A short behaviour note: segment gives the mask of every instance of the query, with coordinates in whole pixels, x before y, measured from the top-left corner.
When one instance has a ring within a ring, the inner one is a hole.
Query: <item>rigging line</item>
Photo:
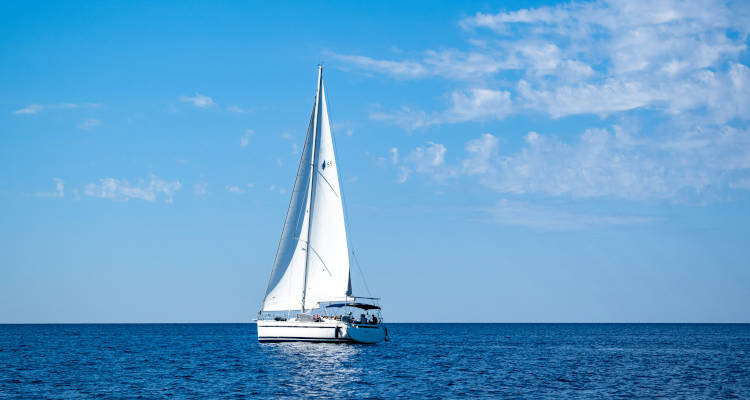
[[[316,170],[320,177],[321,178],[325,181],[328,186],[337,198],[340,197],[338,193],[336,193],[336,192],[331,184],[325,177],[322,173],[321,171],[316,168]]]
[[[308,244],[308,250],[311,250],[320,261],[326,271],[331,277],[333,276],[326,264],[325,262],[319,254],[313,247]]]
[[[367,281],[365,278],[365,276],[355,252],[353,251],[352,250],[352,254],[362,277],[363,282],[365,286],[368,296],[372,296],[372,294],[367,283]]]
[[[372,294],[367,283],[367,280],[360,264],[354,250],[355,247],[353,237],[350,226],[351,213],[349,212],[346,200],[344,186],[344,181],[341,177],[339,172],[341,171],[339,158],[337,161],[337,174],[339,175],[340,195],[343,206],[346,215],[350,217],[344,219],[348,238],[352,248],[351,252],[361,276],[364,285],[367,292],[368,296],[372,297]],[[331,136],[334,148],[338,148],[333,130],[331,126]],[[328,102],[328,108],[330,108],[330,102]]]

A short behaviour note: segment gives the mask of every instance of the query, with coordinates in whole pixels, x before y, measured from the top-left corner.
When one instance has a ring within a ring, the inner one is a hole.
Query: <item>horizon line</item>
[[[696,325],[721,324],[748,325],[750,322],[646,322],[487,322],[465,321],[441,322],[421,322],[396,321],[392,322],[385,322],[385,324],[514,324],[518,325],[527,324],[599,324],[603,325],[608,324],[652,324],[656,325],[661,324],[691,324]],[[168,325],[204,325],[227,324],[245,324],[252,325],[256,321],[244,321],[242,322],[0,322],[0,325]]]

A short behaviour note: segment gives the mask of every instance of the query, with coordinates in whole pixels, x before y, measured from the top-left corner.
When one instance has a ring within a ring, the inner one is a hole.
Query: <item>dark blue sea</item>
[[[233,398],[557,398],[750,398],[750,324],[389,324],[392,341],[373,345],[292,343],[258,344],[254,324],[94,324],[90,325],[0,325],[0,398],[206,398],[210,399]]]

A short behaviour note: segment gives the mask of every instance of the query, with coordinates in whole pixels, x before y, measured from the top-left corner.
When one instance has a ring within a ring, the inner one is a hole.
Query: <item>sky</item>
[[[750,322],[750,5],[744,1],[632,1],[601,2],[397,2],[363,3],[161,2],[0,2],[0,323],[115,322],[249,322],[258,312],[270,274],[313,102],[317,64],[322,64],[350,232],[354,292],[381,297],[387,322]]]

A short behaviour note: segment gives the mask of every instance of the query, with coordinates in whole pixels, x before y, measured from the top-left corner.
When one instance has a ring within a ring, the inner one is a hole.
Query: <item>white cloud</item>
[[[410,78],[424,76],[429,72],[419,62],[399,61],[377,60],[369,57],[354,55],[332,54],[333,58],[340,61],[354,65],[362,69],[389,74],[395,77],[404,78]]]
[[[402,79],[444,79],[446,105],[435,111],[413,106],[392,110],[375,109],[370,115],[371,119],[392,123],[411,131],[440,124],[501,119],[519,113],[532,123],[537,116],[560,118],[578,115],[596,115],[607,119],[573,135],[556,136],[551,132],[503,132],[508,135],[526,134],[521,149],[509,151],[500,148],[500,139],[487,133],[466,143],[466,157],[453,163],[441,158],[440,166],[430,166],[427,149],[439,149],[441,145],[434,142],[410,152],[402,148],[399,163],[392,163],[401,182],[418,173],[439,180],[460,175],[476,177],[480,183],[500,193],[549,197],[629,199],[633,200],[704,201],[729,189],[745,190],[750,174],[750,69],[747,65],[747,42],[750,37],[750,6],[745,2],[618,0],[579,2],[494,13],[480,13],[459,21],[468,37],[464,46],[391,54],[390,61],[361,56],[335,55],[349,67]]]
[[[544,195],[548,197],[587,198],[602,198],[635,200],[702,201],[714,199],[726,188],[743,189],[750,176],[750,130],[727,127],[692,127],[677,135],[645,135],[627,130],[619,126],[614,126],[609,129],[587,129],[575,140],[568,144],[551,135],[528,132],[525,137],[525,143],[518,151],[501,153],[498,138],[488,133],[467,142],[460,169],[453,167],[444,160],[445,146],[433,143],[416,149],[410,154],[409,161],[398,166],[399,179],[413,172],[443,179],[460,175],[476,176],[482,185],[500,193],[519,195]]]
[[[410,172],[408,168],[400,165],[399,170],[399,175],[397,179],[398,184],[399,183],[405,183],[407,180],[409,176],[409,172]]]
[[[86,118],[77,125],[78,128],[84,130],[88,130],[96,126],[100,125],[100,121],[98,119],[92,118]]]
[[[194,184],[193,189],[194,189],[194,193],[199,196],[204,196],[208,194],[207,188],[208,184],[209,183],[201,182],[203,183],[198,183]]]
[[[294,141],[294,137],[292,133],[288,132],[284,132],[280,134],[280,138],[287,140],[291,142],[291,153],[294,154],[298,154],[299,152],[299,144]],[[277,158],[276,161],[277,166],[282,166],[282,162],[280,158]]]
[[[45,107],[37,104],[32,104],[24,108],[14,111],[13,114],[36,114],[42,111]]]
[[[388,60],[381,60],[359,55],[331,54],[333,58],[362,70],[386,74],[398,79],[410,79],[437,76],[447,77],[464,80],[473,80],[516,67],[514,60],[507,61],[499,60],[495,55],[477,51],[466,52],[454,49],[444,49],[439,51],[426,50],[418,60],[404,60],[400,61]]]
[[[238,186],[234,185],[229,185],[224,188],[230,193],[238,194],[243,193],[245,191]]]
[[[38,104],[32,104],[26,107],[13,111],[13,114],[19,115],[28,114],[37,114],[45,110],[62,109],[94,108],[101,107],[101,104],[95,103],[59,103],[55,104],[42,105]]]
[[[246,113],[250,111],[249,109],[244,109],[236,105],[231,105],[227,107],[227,111],[240,114],[242,113]]]
[[[479,120],[495,118],[500,119],[510,113],[511,105],[510,93],[507,91],[500,91],[485,89],[472,89],[466,92],[453,91],[452,96],[452,107],[444,118],[445,122],[462,122],[472,120]]]
[[[517,194],[538,193],[554,196],[563,195],[578,198],[603,197],[628,198],[672,198],[683,185],[671,185],[665,181],[665,170],[656,157],[644,158],[645,143],[632,143],[622,130],[615,128],[614,132],[602,129],[589,129],[582,133],[577,142],[571,144],[530,131],[526,137],[526,145],[518,152],[488,159],[485,153],[474,151],[468,146],[469,156],[463,164],[483,166],[466,172],[480,176],[480,183],[500,192]]]
[[[216,105],[211,97],[197,93],[193,96],[182,96],[178,99],[182,102],[192,103],[195,106],[201,108],[208,108],[216,106]]]
[[[248,146],[250,136],[254,134],[254,131],[251,129],[246,129],[245,133],[241,136],[240,141],[240,147],[244,147]]]
[[[90,183],[84,186],[84,194],[87,196],[114,200],[119,201],[127,201],[132,198],[148,201],[153,201],[162,196],[165,202],[172,203],[175,192],[181,188],[180,181],[166,181],[161,179],[155,175],[152,175],[149,181],[140,180],[135,184],[131,185],[128,181],[111,178],[101,178],[98,183]]]
[[[521,80],[518,85],[518,91],[523,98],[527,107],[546,112],[556,118],[568,115],[589,113],[606,115],[621,111],[625,111],[645,106],[662,96],[661,92],[644,87],[637,82],[623,82],[615,80],[609,80],[601,84],[582,84],[575,86],[565,86],[557,87],[553,90],[533,89],[527,81]]]
[[[407,130],[412,130],[429,126],[437,123],[437,119],[434,117],[428,117],[424,111],[420,110],[413,110],[408,107],[403,107],[399,110],[394,112],[389,112],[380,110],[374,111],[370,113],[370,118],[374,120],[389,122],[399,126]]]
[[[335,122],[332,124],[332,128],[335,133],[343,132],[346,136],[352,136],[353,134],[353,127],[355,124],[349,121],[338,121],[340,122]]]
[[[722,95],[727,84],[715,85],[712,81],[714,74],[723,75],[726,69],[741,73],[736,65],[739,55],[746,50],[745,40],[750,32],[746,10],[737,13],[739,5],[710,1],[674,1],[658,2],[639,0],[627,1],[573,3],[493,14],[479,14],[461,21],[465,28],[489,28],[503,36],[511,34],[545,46],[546,52],[528,53],[528,47],[520,47],[520,52],[532,57],[526,67],[527,76],[519,81],[519,91],[526,100],[526,105],[556,117],[583,113],[609,114],[640,107],[657,108],[672,113],[709,106],[712,95]],[[561,62],[570,63],[571,70],[584,73],[565,76],[558,68]],[[557,70],[553,80],[530,76],[545,70]],[[739,100],[746,105],[750,92],[746,89]],[[740,112],[734,111],[731,116],[743,116]],[[718,107],[713,112],[721,113]]]
[[[414,151],[410,153],[406,160],[414,165],[417,171],[426,171],[433,170],[442,166],[445,161],[445,154],[447,150],[444,145],[432,142],[429,142],[427,146],[421,147],[417,147]]]
[[[371,119],[391,122],[407,130],[412,130],[445,123],[455,123],[476,120],[501,119],[511,112],[512,103],[510,97],[510,93],[506,91],[498,91],[480,88],[475,88],[464,91],[454,91],[451,95],[451,107],[440,112],[428,114],[420,110],[415,110],[405,107],[396,112],[375,111],[370,114]]]
[[[390,149],[392,163],[396,166],[399,162],[399,152],[398,148],[394,147]]]
[[[470,140],[466,146],[466,151],[469,155],[463,162],[463,172],[467,174],[483,174],[488,172],[491,168],[491,163],[497,159],[497,153],[499,145],[499,140],[494,136],[486,132],[477,139]]]
[[[620,215],[604,215],[586,212],[578,212],[566,210],[562,205],[549,206],[504,199],[491,207],[480,209],[490,216],[492,222],[498,223],[503,225],[520,226],[534,229],[557,230],[575,230],[604,225],[631,225],[651,223],[656,220],[651,217]]]
[[[445,154],[448,150],[444,145],[428,141],[428,145],[417,147],[407,155],[399,165],[400,174],[398,180],[400,184],[406,182],[410,173],[415,172],[427,175],[438,181],[441,181],[455,175],[456,171],[445,164]],[[400,161],[396,158],[391,158],[394,163]]]
[[[58,178],[54,178],[55,184],[55,192],[39,192],[35,193],[35,196],[39,197],[60,198],[64,197],[64,181]]]
[[[480,13],[459,21],[472,37],[468,39],[467,49],[444,48],[420,52],[415,57],[400,53],[401,60],[380,60],[364,56],[334,55],[339,61],[361,70],[389,75],[399,79],[438,77],[458,82],[469,89],[451,89],[454,107],[439,113],[403,108],[396,112],[374,112],[373,119],[391,122],[410,129],[445,123],[501,118],[509,114],[530,110],[547,114],[555,118],[581,114],[610,115],[639,108],[654,110],[673,116],[687,111],[703,113],[707,119],[721,124],[734,118],[750,120],[750,89],[747,66],[741,63],[750,31],[750,8],[742,2],[725,3],[711,0],[697,1],[664,1],[633,0],[578,2],[490,14]],[[509,93],[509,97],[482,102],[480,96],[468,94],[473,87],[496,93]],[[468,102],[456,97],[466,92]]]

